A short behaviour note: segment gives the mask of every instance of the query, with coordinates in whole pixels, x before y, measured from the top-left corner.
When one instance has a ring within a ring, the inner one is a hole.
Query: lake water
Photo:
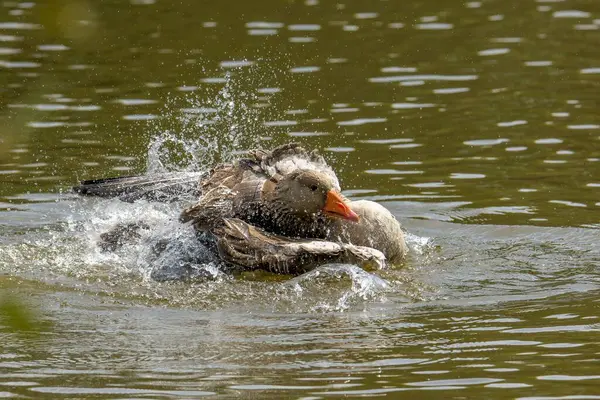
[[[34,328],[23,331],[0,317],[0,397],[41,398],[293,398],[388,397],[447,398],[600,399],[600,71],[600,2],[594,0],[460,1],[234,1],[77,0],[48,2],[3,1],[0,9],[0,302],[24,307]],[[407,229],[410,252],[405,265],[380,271],[364,271],[353,265],[328,265],[300,277],[250,273],[233,278],[207,265],[211,280],[162,283],[152,280],[151,244],[168,236],[178,245],[172,252],[194,251],[189,229],[175,222],[183,204],[122,203],[116,200],[79,199],[68,190],[81,179],[159,171],[202,170],[256,146],[270,147],[294,140],[321,151],[336,170],[348,197],[378,200],[392,211]],[[97,236],[119,221],[135,221],[143,217],[153,226],[142,242],[110,255],[96,247]]]

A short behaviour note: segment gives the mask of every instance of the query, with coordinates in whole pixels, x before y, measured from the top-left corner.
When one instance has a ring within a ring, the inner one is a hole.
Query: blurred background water
[[[420,398],[600,398],[599,302],[600,152],[600,53],[600,3],[592,0],[460,1],[255,1],[49,0],[45,2],[3,1],[0,5],[0,299],[0,397],[51,398],[195,398],[204,396],[311,399],[348,396],[397,396],[406,391]],[[406,226],[411,251],[405,265],[382,271],[363,271],[352,265],[325,266],[298,278],[256,274],[232,277],[215,270],[209,282],[161,283],[152,280],[147,244],[165,236],[183,244],[190,232],[175,223],[181,204],[124,204],[114,200],[76,199],[68,189],[80,179],[157,171],[202,170],[256,146],[270,147],[293,140],[321,151],[336,170],[348,197],[382,201]],[[134,221],[144,216],[154,227],[143,243],[116,254],[101,253],[94,244],[99,234],[118,221]]]

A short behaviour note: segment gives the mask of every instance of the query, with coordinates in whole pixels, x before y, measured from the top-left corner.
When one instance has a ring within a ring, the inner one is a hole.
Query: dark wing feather
[[[207,173],[199,172],[179,172],[175,173],[169,173],[139,176],[130,176],[89,180],[82,181],[78,186],[73,187],[73,191],[82,195],[99,197],[118,198],[123,201],[132,202],[141,199],[164,202],[174,201],[182,197],[191,196],[198,196],[199,192],[198,181]]]

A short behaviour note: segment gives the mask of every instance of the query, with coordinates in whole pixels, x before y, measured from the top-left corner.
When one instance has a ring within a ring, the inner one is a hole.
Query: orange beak
[[[359,221],[359,216],[353,211],[351,209],[348,204],[341,196],[338,192],[332,189],[327,194],[326,202],[323,211],[325,214],[333,217],[337,217],[357,222]]]

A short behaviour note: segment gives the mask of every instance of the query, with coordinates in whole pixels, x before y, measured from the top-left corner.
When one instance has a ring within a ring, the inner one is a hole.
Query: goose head
[[[331,218],[339,218],[357,222],[360,218],[351,208],[348,202],[334,185],[333,181],[326,175],[317,171],[300,169],[292,172],[284,176],[273,179],[274,184],[273,193],[273,201],[281,211],[293,214],[302,217],[313,217],[321,215]]]

